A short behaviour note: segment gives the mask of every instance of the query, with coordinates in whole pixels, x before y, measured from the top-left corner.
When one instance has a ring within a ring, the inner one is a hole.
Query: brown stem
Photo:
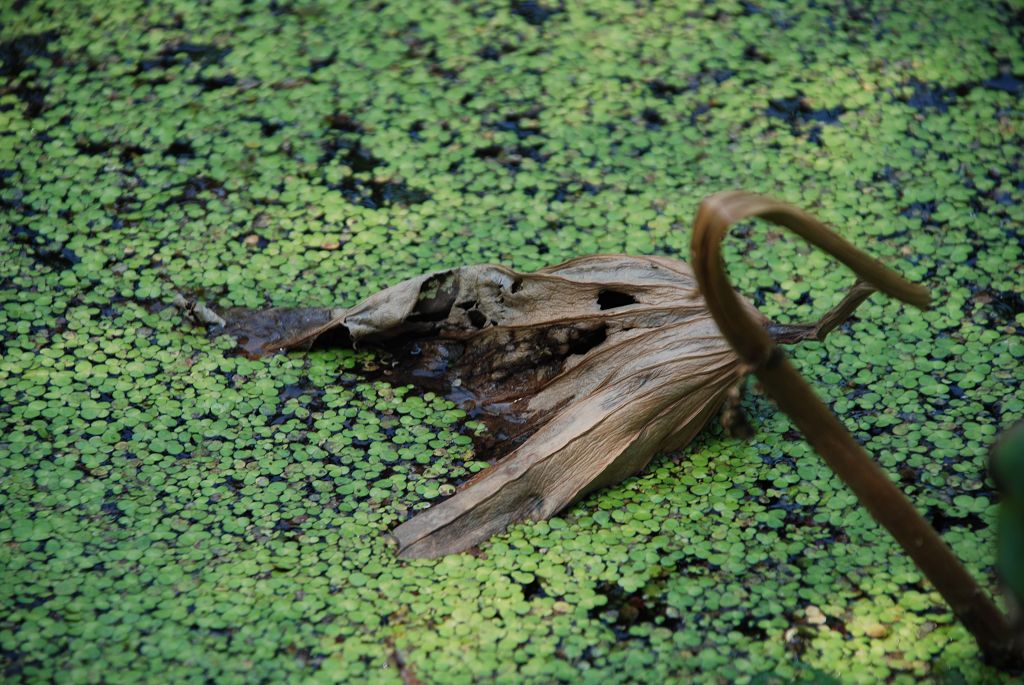
[[[860,304],[877,290],[866,282],[859,280],[851,288],[841,302],[831,309],[814,324],[770,324],[767,330],[774,342],[782,344],[792,344],[809,340],[823,341],[829,333],[848,319]]]
[[[790,205],[742,191],[731,191],[710,196],[703,201],[696,217],[691,246],[692,261],[700,288],[719,329],[745,362],[751,365],[765,390],[790,417],[829,466],[851,488],[876,521],[884,525],[942,595],[975,638],[986,657],[1001,668],[1020,663],[1022,656],[1014,647],[1008,621],[980,588],[941,538],[817,396],[773,342],[768,332],[745,312],[726,275],[720,252],[720,243],[731,224],[749,217],[760,217],[790,229],[837,258],[874,288],[920,308],[927,308],[930,299],[926,288],[911,283],[844,240],[811,216]]]

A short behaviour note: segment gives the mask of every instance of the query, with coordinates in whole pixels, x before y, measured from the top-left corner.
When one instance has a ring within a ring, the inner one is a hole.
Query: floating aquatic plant
[[[196,289],[217,309],[237,306],[351,304],[402,279],[459,264],[498,263],[526,272],[592,253],[686,255],[690,232],[678,226],[705,193],[746,186],[795,201],[913,281],[934,287],[935,306],[921,315],[875,295],[826,344],[802,343],[785,352],[988,590],[996,587],[992,555],[1001,505],[983,467],[994,435],[1024,418],[1024,329],[1020,97],[1024,74],[1021,25],[1003,3],[718,2],[537,4],[566,10],[535,26],[504,3],[152,2],[81,3],[34,0],[1,3],[0,212],[3,216],[0,390],[0,565],[3,584],[0,661],[4,682],[187,681],[401,682],[388,663],[392,639],[423,682],[773,682],[917,682],[1017,683],[976,659],[979,650],[938,595],[766,397],[750,392],[741,404],[758,429],[750,441],[725,437],[714,418],[688,448],[656,456],[639,476],[595,493],[550,521],[519,523],[470,554],[405,564],[380,537],[482,468],[491,434],[442,396],[390,382],[383,354],[330,348],[253,360],[225,353],[228,337],[207,344],[162,306],[169,283]],[[723,243],[732,283],[770,319],[812,320],[840,297],[849,273],[780,231],[743,225]]]

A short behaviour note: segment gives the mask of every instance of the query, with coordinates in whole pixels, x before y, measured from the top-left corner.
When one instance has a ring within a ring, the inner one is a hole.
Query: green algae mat
[[[0,662],[4,682],[740,683],[1005,683],[922,577],[763,395],[751,392],[743,403],[757,434],[740,441],[713,425],[686,451],[662,455],[640,476],[588,498],[548,522],[519,524],[468,553],[431,561],[398,561],[386,533],[488,465],[487,428],[439,393],[388,383],[385,358],[333,347],[251,361],[187,323],[170,303],[178,291],[222,307],[348,305],[400,279],[444,267],[490,261],[527,271],[598,251],[685,256],[696,205],[708,193],[741,186],[798,204],[935,295],[936,307],[923,314],[877,296],[826,343],[792,349],[795,363],[986,587],[995,592],[995,498],[985,459],[996,434],[1023,417],[1022,120],[1024,6],[1017,2],[545,2],[457,3],[14,0],[0,8]],[[735,229],[727,257],[734,283],[774,320],[807,321],[838,300],[852,279],[826,257],[763,224]]]

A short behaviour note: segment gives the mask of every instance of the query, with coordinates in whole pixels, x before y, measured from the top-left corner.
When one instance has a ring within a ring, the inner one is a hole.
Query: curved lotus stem
[[[790,229],[838,259],[874,288],[922,309],[929,306],[928,290],[911,283],[853,246],[806,213],[790,205],[740,190],[711,195],[702,202],[695,221],[691,245],[691,261],[703,296],[719,329],[744,361],[750,364],[766,391],[788,415],[830,467],[851,489],[875,519],[885,527],[942,595],[973,636],[988,659],[1003,667],[1020,663],[1021,655],[1015,646],[1007,620],[976,583],[943,540],[816,395],[775,344],[761,323],[748,315],[725,273],[719,245],[731,224],[755,216]]]

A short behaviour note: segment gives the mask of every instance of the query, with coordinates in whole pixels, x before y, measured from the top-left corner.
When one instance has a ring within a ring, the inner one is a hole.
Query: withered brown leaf
[[[1007,621],[920,514],[800,377],[775,344],[823,338],[876,289],[920,307],[927,307],[929,294],[850,244],[798,208],[741,190],[705,197],[695,219],[691,250],[696,276],[685,263],[664,258],[609,255],[580,258],[530,275],[491,265],[461,267],[411,279],[383,291],[350,309],[232,310],[222,317],[205,307],[176,301],[195,318],[232,333],[250,355],[307,346],[328,332],[353,345],[368,344],[391,350],[409,378],[442,378],[461,400],[503,419],[509,428],[504,457],[449,498],[394,529],[401,557],[432,557],[464,550],[522,519],[545,519],[592,490],[618,482],[644,468],[656,452],[685,446],[708,421],[743,376],[751,371],[877,521],[886,527],[949,603],[990,659],[1004,666],[1019,667],[1024,654]],[[812,325],[780,326],[771,323],[733,290],[723,268],[719,244],[731,224],[754,216],[782,225],[838,258],[861,278],[834,309]]]
[[[518,521],[546,519],[595,489],[615,484],[643,469],[657,452],[677,449],[689,443],[721,406],[729,390],[746,375],[744,366],[714,323],[688,264],[668,257],[587,256],[529,274],[493,265],[464,266],[409,279],[375,294],[352,308],[227,310],[224,329],[252,356],[305,347],[327,332],[352,345],[380,347],[395,356],[407,379],[443,378],[456,398],[475,403],[477,410],[501,419],[509,434],[502,459],[466,483],[455,495],[426,510],[393,530],[402,558],[433,557],[465,550]],[[791,341],[820,335],[822,331],[810,327],[787,329]],[[744,299],[751,315],[768,327],[770,322]],[[869,287],[858,294],[857,303],[869,294]]]

